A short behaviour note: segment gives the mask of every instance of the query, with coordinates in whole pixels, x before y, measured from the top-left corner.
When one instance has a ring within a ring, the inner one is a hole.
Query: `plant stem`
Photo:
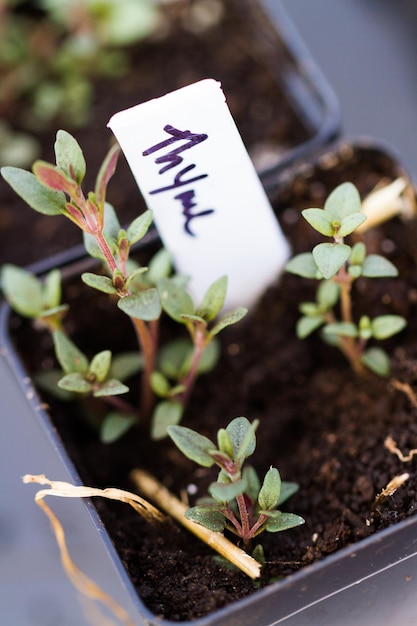
[[[163,510],[212,548],[253,579],[259,578],[262,565],[244,551],[236,546],[220,533],[211,531],[205,527],[185,517],[185,513],[188,507],[180,501],[161,484],[154,478],[145,472],[140,470],[134,470],[131,474],[131,478],[137,487],[146,497],[151,499]]]
[[[141,401],[141,405],[145,416],[149,417],[153,404],[153,395],[150,383],[151,375],[154,369],[155,357],[155,346],[153,341],[151,332],[144,321],[133,317],[131,319],[134,326],[144,359],[144,369],[142,378]]]
[[[106,396],[103,398],[106,402],[106,403],[123,412],[137,417],[137,413],[134,407],[127,402],[123,400],[118,396]]]
[[[206,341],[205,333],[197,328],[193,339],[194,343],[194,349],[193,356],[190,368],[187,374],[181,383],[185,387],[184,391],[181,395],[181,401],[184,407],[187,403],[190,395],[197,375],[199,365],[205,348],[207,344]]]
[[[109,269],[112,276],[114,272],[118,268],[117,264],[109,247],[108,244],[103,235],[102,232],[95,234],[94,236],[98,245],[104,256]]]
[[[340,287],[340,299],[341,315],[343,322],[352,323],[352,303],[351,298],[352,278],[346,270],[344,265],[338,272],[336,280]],[[346,337],[340,337],[340,348],[350,363],[355,372],[360,376],[364,376],[366,369],[360,361],[360,356],[363,350],[364,345],[353,337]]]
[[[238,506],[241,523],[242,529],[242,534],[241,536],[244,542],[245,548],[247,548],[250,541],[251,535],[251,531],[248,511],[244,495],[242,494],[236,497],[236,501]]]

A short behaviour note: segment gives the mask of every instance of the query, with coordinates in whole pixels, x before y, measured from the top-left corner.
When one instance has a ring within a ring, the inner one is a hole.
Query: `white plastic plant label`
[[[228,108],[219,81],[206,79],[163,96],[117,113],[111,119],[108,125],[115,135],[125,155],[148,207],[153,210],[155,223],[164,245],[171,254],[177,271],[190,276],[189,287],[198,306],[209,285],[224,275],[228,275],[228,289],[225,307],[251,306],[280,273],[289,255],[289,248]]]

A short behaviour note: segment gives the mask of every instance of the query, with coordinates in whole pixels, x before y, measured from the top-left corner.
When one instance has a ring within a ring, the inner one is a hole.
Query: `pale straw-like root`
[[[398,447],[396,442],[391,436],[387,436],[384,442],[384,446],[393,454],[397,456],[401,462],[405,463],[406,462],[410,462],[417,453],[417,449],[411,449],[407,455],[404,455],[402,451]]]
[[[130,504],[135,510],[149,521],[161,521],[166,518],[155,508],[137,495],[117,489],[100,489],[81,486],[76,486],[60,481],[51,481],[44,475],[28,475],[23,476],[23,483],[36,483],[42,485],[48,485],[49,489],[40,489],[35,496],[35,501],[47,516],[51,524],[59,549],[63,569],[74,586],[82,595],[106,606],[113,615],[118,619],[118,623],[124,626],[135,626],[133,622],[124,608],[117,603],[92,580],[81,571],[71,559],[65,537],[64,529],[56,516],[44,501],[45,496],[67,497],[72,498],[100,496],[108,499],[117,500]]]
[[[382,181],[362,202],[362,212],[367,216],[367,220],[360,225],[356,230],[356,232],[362,233],[398,215],[406,219],[410,219],[416,215],[417,210],[415,192],[411,182],[404,177],[401,177],[391,182]]]
[[[62,566],[65,572],[75,587],[82,595],[107,607],[123,626],[135,626],[125,610],[77,567],[70,556],[65,537],[64,529],[56,516],[43,500],[47,496],[74,498],[102,497],[127,503],[131,506],[149,522],[161,522],[167,519],[158,509],[136,494],[114,488],[100,489],[74,485],[61,481],[50,480],[44,475],[35,475],[27,474],[22,479],[24,483],[35,483],[41,485],[47,485],[48,488],[37,491],[34,499],[49,519],[59,548]],[[227,539],[220,533],[212,531],[187,519],[184,515],[187,507],[154,478],[144,472],[136,470],[132,474],[132,479],[140,491],[146,496],[154,500],[162,509],[212,548],[253,579],[260,577],[261,565],[254,559]]]
[[[153,477],[147,473],[141,470],[134,470],[131,474],[131,478],[139,490],[146,498],[150,498],[163,510],[243,572],[253,579],[260,577],[261,564],[226,538],[221,532],[214,532],[201,525],[190,520],[185,517],[185,512],[188,507],[178,499]]]

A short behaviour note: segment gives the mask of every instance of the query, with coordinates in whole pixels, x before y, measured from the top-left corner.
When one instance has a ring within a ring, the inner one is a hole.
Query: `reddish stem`
[[[98,245],[104,256],[109,269],[113,276],[114,271],[118,269],[117,263],[116,262],[106,240],[101,232],[97,233],[94,236]]]
[[[197,375],[198,369],[204,350],[207,345],[205,334],[201,329],[197,328],[193,337],[194,343],[194,349],[193,356],[190,368],[187,374],[181,383],[185,388],[181,396],[181,401],[184,406],[187,404],[190,395]]]
[[[144,359],[144,369],[142,379],[142,387],[141,404],[143,411],[146,416],[149,416],[153,405],[153,395],[150,383],[151,375],[154,369],[155,357],[155,346],[153,342],[151,333],[144,321],[136,318],[131,318],[137,335]]]

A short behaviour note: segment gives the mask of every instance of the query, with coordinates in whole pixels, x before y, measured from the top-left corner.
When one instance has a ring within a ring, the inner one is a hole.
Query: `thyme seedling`
[[[317,208],[306,209],[301,213],[305,219],[317,232],[334,240],[330,243],[319,243],[312,251],[300,254],[291,259],[286,266],[287,271],[303,277],[320,280],[315,302],[305,302],[300,305],[302,316],[298,321],[296,330],[298,338],[305,338],[313,332],[320,328],[325,339],[339,348],[349,361],[353,369],[361,376],[368,369],[383,377],[389,374],[389,356],[378,346],[367,347],[370,339],[383,340],[401,331],[406,325],[405,319],[397,315],[381,315],[372,319],[367,315],[362,315],[357,323],[353,320],[352,285],[360,277],[373,278],[398,276],[397,270],[391,262],[380,255],[374,254],[367,255],[365,244],[360,241],[351,246],[345,243],[345,237],[354,233],[367,218],[361,211],[361,202],[358,190],[352,183],[343,183],[332,192],[326,201],[323,209]],[[340,320],[334,310],[340,304]]]
[[[170,426],[167,433],[184,455],[203,467],[217,465],[220,469],[217,481],[212,483],[209,488],[210,497],[203,499],[185,513],[186,517],[214,531],[220,532],[226,529],[237,535],[242,539],[245,549],[249,547],[251,540],[264,531],[275,532],[286,530],[304,523],[304,519],[298,515],[280,512],[277,508],[298,490],[296,483],[282,482],[278,469],[271,467],[267,472],[261,484],[257,474],[253,467],[243,466],[247,458],[254,453],[256,446],[256,430],[259,423],[256,419],[252,424],[244,417],[238,417],[230,422],[226,429],[220,429],[217,434],[217,445],[204,436],[188,428],[181,426]]]
[[[116,169],[119,147],[114,144],[105,158],[97,176],[94,190],[85,195],[82,185],[86,172],[86,163],[80,146],[70,134],[62,130],[57,133],[55,145],[56,165],[38,160],[33,167],[33,173],[14,167],[4,167],[1,171],[4,178],[19,195],[36,211],[51,216],[63,215],[83,231],[85,247],[89,255],[101,261],[106,271],[102,274],[87,272],[80,276],[85,284],[112,297],[120,310],[129,317],[136,334],[141,354],[118,355],[114,358],[109,350],[101,351],[89,360],[82,350],[67,336],[62,321],[68,307],[61,303],[61,284],[59,271],[53,270],[43,282],[25,270],[11,265],[4,266],[2,272],[3,290],[11,305],[17,312],[34,320],[53,334],[56,355],[64,374],[63,378],[54,376],[61,391],[104,398],[114,409],[102,423],[102,436],[107,442],[116,439],[135,421],[134,414],[148,420],[152,417],[151,433],[154,438],[164,438],[168,426],[180,422],[197,376],[215,367],[219,352],[215,336],[226,327],[239,321],[247,312],[241,306],[228,313],[222,313],[227,287],[227,277],[222,277],[210,286],[199,307],[195,306],[187,290],[185,277],[171,275],[172,269],[169,254],[163,248],[151,260],[148,267],[141,267],[131,256],[132,247],[145,236],[152,222],[152,211],[146,211],[125,228],[121,227],[114,208],[106,201],[107,186]],[[190,341],[177,340],[160,347],[159,326],[163,311],[188,330]],[[123,381],[141,369],[142,375],[140,408],[136,409],[115,397],[129,390]],[[163,401],[155,402],[155,395]]]

